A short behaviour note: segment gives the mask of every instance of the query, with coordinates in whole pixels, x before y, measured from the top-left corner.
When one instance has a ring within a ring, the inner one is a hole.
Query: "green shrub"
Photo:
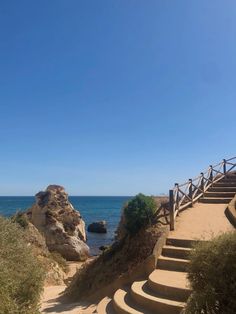
[[[212,240],[213,241],[199,243],[195,249],[191,254],[191,257],[188,277],[191,283],[193,293],[188,302],[187,306],[186,313],[203,314],[209,313],[230,314],[236,313],[236,232],[224,234]]]
[[[11,217],[11,221],[15,223],[18,223],[21,227],[25,229],[27,228],[29,223],[28,220],[28,219],[25,213],[18,211],[20,212],[18,212],[14,215]]]
[[[31,251],[24,239],[23,230],[16,224],[9,220],[0,217],[0,314],[36,314],[38,309],[38,304],[43,284],[43,272],[41,266],[35,256],[33,256]]]
[[[141,228],[150,224],[151,223],[156,210],[156,203],[154,199],[152,197],[146,196],[140,193],[128,202],[124,209],[125,221],[125,227],[130,234],[132,235],[138,232]]]

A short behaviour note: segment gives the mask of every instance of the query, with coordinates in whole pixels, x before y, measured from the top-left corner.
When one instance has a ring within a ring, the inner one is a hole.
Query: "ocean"
[[[96,255],[100,253],[99,247],[103,245],[107,245],[111,244],[113,240],[115,235],[115,231],[120,220],[121,210],[123,206],[131,197],[129,196],[70,196],[69,199],[75,209],[79,211],[82,217],[86,224],[86,228],[91,223],[96,221],[105,220],[107,221],[107,226],[108,232],[105,234],[99,234],[87,232],[87,243],[90,248],[92,255]],[[25,210],[31,207],[34,202],[35,202],[35,198],[30,196],[26,197],[12,196],[2,196],[0,199],[0,215],[8,217],[12,215],[16,212]]]

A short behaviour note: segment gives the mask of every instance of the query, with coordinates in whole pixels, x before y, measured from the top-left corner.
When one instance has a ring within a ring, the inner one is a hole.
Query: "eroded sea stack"
[[[68,195],[63,187],[58,185],[49,185],[46,190],[40,192],[35,195],[36,199],[36,203],[28,210],[28,217],[33,224],[45,238],[47,246],[50,251],[54,251],[60,253],[66,260],[81,261],[85,260],[89,255],[89,248],[86,244],[86,237],[85,224],[79,212],[74,209],[68,199]]]

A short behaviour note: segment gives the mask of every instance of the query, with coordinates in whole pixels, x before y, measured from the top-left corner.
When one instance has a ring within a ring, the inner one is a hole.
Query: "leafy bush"
[[[150,224],[156,211],[157,206],[155,201],[152,197],[146,196],[140,193],[127,203],[127,204],[124,209],[125,221],[125,226],[128,232],[132,235],[138,232],[141,228]]]
[[[25,213],[18,211],[20,212],[18,212],[14,215],[11,217],[11,221],[15,223],[18,223],[21,227],[25,229],[27,228],[29,223],[28,220],[28,219]]]
[[[193,290],[193,293],[187,305],[186,313],[203,314],[209,313],[230,314],[236,313],[236,232],[224,234],[208,242],[199,243],[191,255],[191,259],[188,276]]]
[[[0,314],[36,314],[38,309],[38,304],[43,284],[43,272],[37,259],[33,256],[31,251],[24,239],[23,230],[16,224],[9,220],[0,217],[0,301]]]

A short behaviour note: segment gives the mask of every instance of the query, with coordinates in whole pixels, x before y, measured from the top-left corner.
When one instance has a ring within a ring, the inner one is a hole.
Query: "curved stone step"
[[[216,186],[215,187],[211,187],[207,190],[210,192],[232,192],[236,193],[236,186],[226,187],[228,186],[224,187]]]
[[[200,242],[197,240],[187,239],[183,238],[185,239],[170,237],[169,236],[166,240],[166,245],[169,245],[178,247],[191,248],[196,245],[196,244]]]
[[[180,247],[168,245],[164,245],[162,249],[162,255],[165,256],[179,258],[189,259],[189,255],[191,251],[191,248]]]
[[[183,259],[175,258],[164,256],[161,255],[158,259],[157,264],[157,268],[167,270],[179,271],[186,272],[189,264],[189,260]]]
[[[233,177],[227,177],[220,180],[219,183],[227,183],[228,182],[236,184],[236,180],[235,176],[231,176]]]
[[[228,181],[230,182],[221,182],[213,183],[213,187],[229,187],[236,186],[236,183],[232,182]]]
[[[204,195],[204,197],[210,198],[211,197],[220,197],[233,198],[235,194],[235,192],[226,192],[228,191],[221,192],[217,192],[207,191]]]
[[[113,306],[117,314],[154,314],[158,312],[155,312],[149,311],[142,307],[133,300],[132,299],[129,294],[125,289],[118,289],[115,293],[113,297]]]
[[[108,297],[104,297],[98,304],[96,309],[96,313],[99,314],[116,314],[115,310],[113,308],[112,303],[112,299]]]
[[[189,287],[189,283],[187,277],[187,273],[185,272],[178,272],[166,270],[156,269],[150,274],[147,282],[149,287],[154,291],[163,296],[166,297],[170,298],[171,300],[175,300],[184,302],[187,300],[191,293],[191,289]]]
[[[211,198],[207,197],[209,198],[203,197],[205,198],[202,198],[198,201],[201,203],[212,203],[217,204],[215,203],[219,204],[217,203],[222,204],[228,204],[232,199],[233,198],[219,197]]]
[[[167,299],[159,296],[155,296],[154,294],[151,294],[147,287],[147,281],[137,281],[132,284],[131,289],[131,294],[134,300],[146,308],[159,314],[179,314],[183,309],[186,303],[177,301]]]

